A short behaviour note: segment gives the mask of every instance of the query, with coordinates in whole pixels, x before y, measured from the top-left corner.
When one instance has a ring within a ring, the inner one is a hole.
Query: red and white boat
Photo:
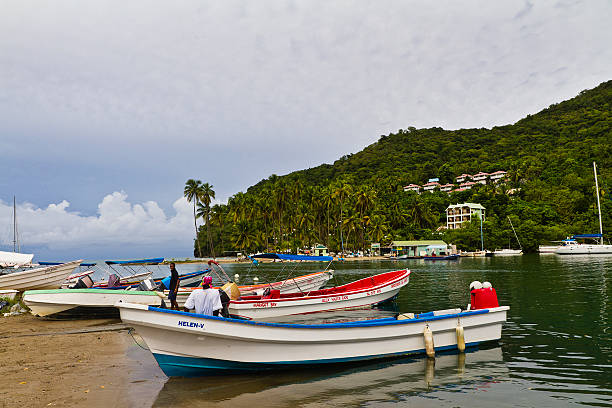
[[[289,293],[283,294],[272,288],[267,295],[259,296],[242,296],[237,300],[232,300],[229,305],[229,311],[231,315],[248,319],[268,319],[282,316],[367,307],[385,301],[397,295],[401,288],[409,283],[410,270],[399,270],[367,277],[344,285],[301,293]]]

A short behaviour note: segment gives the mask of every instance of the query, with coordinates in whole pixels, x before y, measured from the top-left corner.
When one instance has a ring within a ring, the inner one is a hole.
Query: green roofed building
[[[419,241],[392,241],[392,250],[396,256],[406,255],[410,257],[418,257],[427,256],[435,254],[436,256],[441,255],[449,255],[451,252],[449,246],[443,240],[423,240]]]

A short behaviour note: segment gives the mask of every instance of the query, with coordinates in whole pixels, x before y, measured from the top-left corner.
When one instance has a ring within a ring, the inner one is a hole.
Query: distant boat
[[[457,254],[453,254],[449,255],[429,256],[424,256],[423,259],[426,260],[430,260],[434,261],[439,260],[455,260],[459,258],[459,255]]]
[[[19,242],[17,228],[16,200],[14,196],[13,209],[13,252],[0,251],[0,268],[7,268],[12,267],[17,268],[26,265],[30,265],[32,261],[34,254],[29,254],[19,253]]]
[[[595,180],[600,233],[598,234],[591,234],[575,235],[568,239],[563,241],[563,245],[556,249],[555,253],[561,255],[612,255],[612,245],[608,244],[604,244],[602,223],[598,184],[596,163],[593,161],[593,165]],[[575,239],[599,239],[601,243],[595,244],[586,244],[580,243]]]
[[[58,289],[61,285],[72,272],[83,260],[78,260],[62,264],[38,268],[31,269],[0,275],[0,289],[12,289],[22,291],[33,289]]]
[[[538,252],[541,254],[554,254],[559,247],[561,245],[540,245],[538,248]]]
[[[493,256],[516,256],[521,255],[523,254],[522,247],[522,246],[514,228],[511,220],[509,216],[507,217],[516,238],[519,246],[522,249],[513,249],[507,248],[501,249],[497,249],[492,252]]]

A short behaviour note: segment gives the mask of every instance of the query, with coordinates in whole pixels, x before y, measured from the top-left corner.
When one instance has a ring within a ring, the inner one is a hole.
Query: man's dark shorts
[[[172,301],[176,301],[177,292],[169,292],[168,297],[168,299]]]

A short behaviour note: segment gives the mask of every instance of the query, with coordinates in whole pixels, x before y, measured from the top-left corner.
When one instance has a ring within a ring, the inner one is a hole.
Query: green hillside
[[[486,248],[517,246],[506,216],[511,217],[522,244],[528,250],[535,250],[538,244],[560,239],[570,234],[598,232],[592,162],[597,161],[606,238],[612,233],[612,201],[608,188],[612,183],[611,143],[612,139],[612,81],[608,81],[591,90],[584,91],[574,98],[551,106],[514,124],[500,127],[450,131],[439,128],[421,129],[409,128],[384,136],[360,152],[344,156],[335,162],[281,176],[273,175],[231,198],[226,206],[214,206],[210,213],[210,227],[213,246],[217,255],[229,250],[293,250],[318,243],[326,244],[332,251],[338,251],[342,241],[349,250],[368,248],[371,242],[387,243],[393,240],[440,238],[467,250],[480,247],[480,224],[453,231],[437,230],[446,223],[445,209],[450,204],[466,202],[481,203],[487,210],[484,235]],[[439,178],[441,184],[455,182],[455,177],[464,173],[493,172],[499,170],[508,171],[507,182],[499,185],[489,184],[450,194],[439,192],[418,194],[403,191],[403,186],[413,183],[422,185],[432,178]],[[204,252],[210,251],[205,227],[200,229],[200,244]]]

